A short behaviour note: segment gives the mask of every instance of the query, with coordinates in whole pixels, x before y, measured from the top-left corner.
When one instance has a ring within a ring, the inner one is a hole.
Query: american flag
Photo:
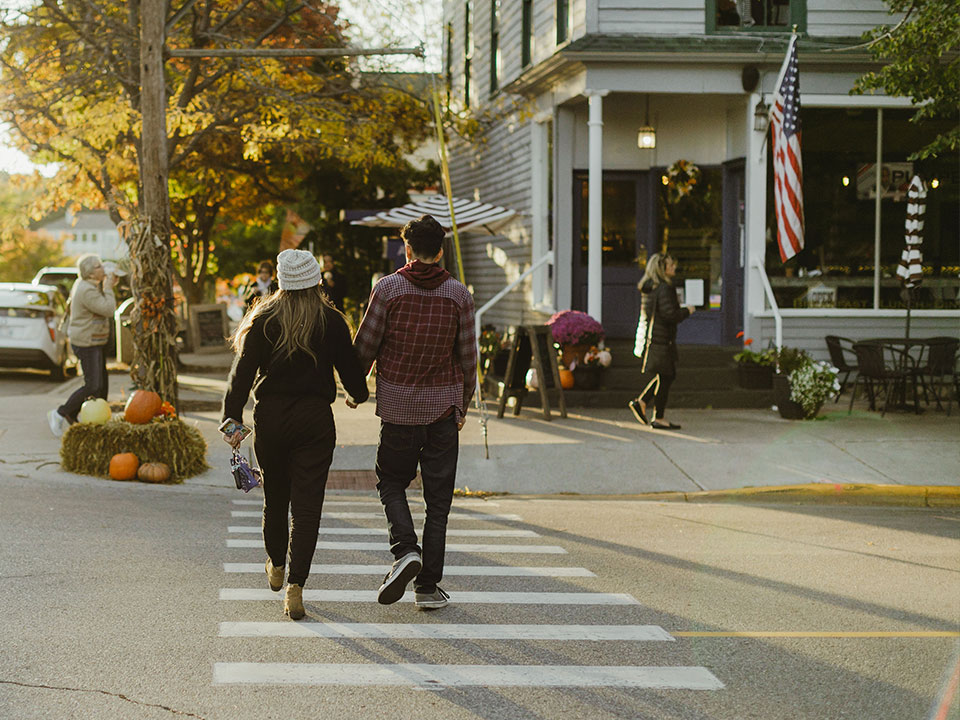
[[[774,194],[777,223],[777,238],[781,258],[784,263],[802,249],[804,244],[804,219],[802,185],[801,138],[798,62],[796,44],[798,36],[792,35],[786,57],[781,68],[775,91],[773,108],[771,112],[774,182]]]

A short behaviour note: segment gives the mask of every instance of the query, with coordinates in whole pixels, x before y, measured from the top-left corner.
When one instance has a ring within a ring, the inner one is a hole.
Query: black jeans
[[[259,400],[254,411],[255,450],[263,475],[264,501],[262,527],[266,552],[276,567],[284,567],[288,551],[290,557],[288,583],[303,586],[308,576],[317,542],[326,484],[336,442],[336,433],[332,411],[328,402],[320,398],[295,396],[269,396]],[[292,526],[288,531],[288,511],[292,518]]]
[[[79,411],[84,401],[90,397],[107,399],[108,381],[106,370],[106,357],[105,346],[93,346],[89,347],[74,347],[73,351],[79,360],[85,385],[73,392],[65,403],[58,408],[58,413],[72,423],[76,422]]]
[[[378,480],[377,487],[387,520],[391,552],[397,560],[410,552],[421,553],[422,569],[414,581],[414,592],[433,593],[442,578],[443,572],[447,521],[452,502],[459,447],[459,434],[455,413],[428,425],[399,425],[382,422],[376,469]],[[416,475],[418,464],[420,468],[426,512],[421,549],[419,545],[405,491]]]

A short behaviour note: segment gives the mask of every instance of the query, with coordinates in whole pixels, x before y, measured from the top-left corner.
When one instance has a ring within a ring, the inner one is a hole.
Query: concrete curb
[[[638,499],[668,502],[791,503],[850,505],[880,505],[914,507],[960,507],[960,486],[911,486],[907,485],[810,483],[799,485],[752,487],[711,491],[648,493],[632,496]]]

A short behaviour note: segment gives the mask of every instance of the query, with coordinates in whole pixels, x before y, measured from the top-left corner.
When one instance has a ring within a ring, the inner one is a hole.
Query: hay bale
[[[149,423],[135,425],[116,417],[104,424],[98,425],[75,423],[63,435],[60,452],[62,466],[67,471],[109,478],[109,463],[113,455],[122,452],[133,452],[141,462],[163,462],[171,468],[171,482],[181,482],[185,478],[198,474],[208,469],[205,457],[207,445],[199,431],[185,424],[178,418],[155,420]]]

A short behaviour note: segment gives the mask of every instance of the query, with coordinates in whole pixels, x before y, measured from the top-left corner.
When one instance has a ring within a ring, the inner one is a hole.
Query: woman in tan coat
[[[79,276],[71,291],[69,305],[70,309],[68,336],[74,353],[80,361],[84,385],[75,391],[59,409],[49,411],[48,420],[51,430],[56,437],[60,437],[68,426],[75,423],[82,403],[90,397],[106,398],[108,387],[106,368],[106,345],[109,339],[109,331],[116,305],[113,287],[116,282],[114,275],[106,273],[103,264],[97,255],[90,254],[80,257],[77,264]]]

